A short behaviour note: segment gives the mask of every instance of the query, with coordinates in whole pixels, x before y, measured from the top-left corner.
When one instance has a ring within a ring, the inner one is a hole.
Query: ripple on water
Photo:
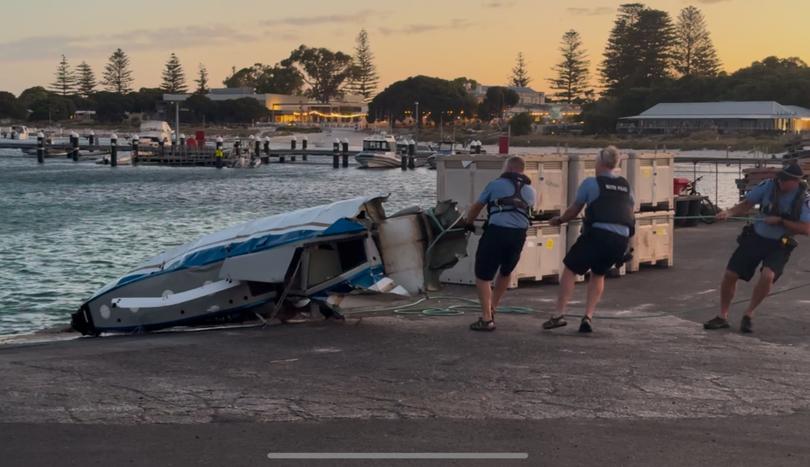
[[[155,254],[224,227],[256,218],[355,196],[393,193],[388,207],[393,210],[412,205],[430,205],[435,198],[435,173],[424,169],[408,172],[390,171],[334,170],[327,164],[270,165],[253,171],[219,170],[200,168],[179,169],[146,167],[107,167],[50,160],[43,166],[37,166],[28,158],[7,158],[0,155],[0,264],[0,334],[24,332],[68,323],[70,314],[97,289]]]

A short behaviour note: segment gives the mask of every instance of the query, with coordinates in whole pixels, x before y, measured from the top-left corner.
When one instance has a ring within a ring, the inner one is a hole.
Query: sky
[[[273,64],[283,59],[300,43],[352,53],[358,30],[367,28],[382,87],[409,76],[420,74],[450,79],[465,76],[489,85],[505,84],[519,52],[524,53],[532,81],[529,85],[539,91],[547,91],[551,68],[559,58],[559,41],[564,32],[572,28],[580,32],[595,75],[618,5],[627,1],[581,0],[296,0],[141,0],[136,2],[113,0],[29,0],[22,2],[4,2],[0,9],[0,89],[18,94],[27,87],[50,84],[62,53],[73,66],[85,60],[99,76],[111,52],[120,46],[130,56],[136,87],[157,87],[169,53],[176,53],[184,66],[190,86],[201,62],[209,69],[210,86],[217,87],[232,69],[259,63]],[[768,0],[766,9],[762,0],[650,0],[642,3],[669,12],[674,18],[683,6],[694,5],[702,9],[724,68],[732,71],[768,56],[797,56],[810,62],[810,0]]]

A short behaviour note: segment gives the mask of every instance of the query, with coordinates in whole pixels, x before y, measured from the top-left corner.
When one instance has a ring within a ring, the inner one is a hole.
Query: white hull
[[[395,155],[391,154],[360,153],[355,156],[355,160],[357,161],[361,168],[367,168],[371,169],[376,168],[397,168],[401,167],[401,159]]]

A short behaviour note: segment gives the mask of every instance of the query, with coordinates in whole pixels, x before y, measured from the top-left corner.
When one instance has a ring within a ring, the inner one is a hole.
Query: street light
[[[415,133],[418,141],[419,137],[419,102],[415,100],[415,109],[416,125],[416,129]]]

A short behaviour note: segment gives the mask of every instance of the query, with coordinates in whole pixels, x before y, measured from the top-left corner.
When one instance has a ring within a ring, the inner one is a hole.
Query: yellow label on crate
[[[660,235],[665,236],[667,234],[667,230],[664,228],[659,228],[657,233]]]
[[[545,247],[550,250],[552,250],[554,247],[554,240],[552,239],[547,239],[545,243]]]
[[[641,170],[642,176],[647,177],[651,177],[653,173],[653,168],[651,167],[641,167]]]

